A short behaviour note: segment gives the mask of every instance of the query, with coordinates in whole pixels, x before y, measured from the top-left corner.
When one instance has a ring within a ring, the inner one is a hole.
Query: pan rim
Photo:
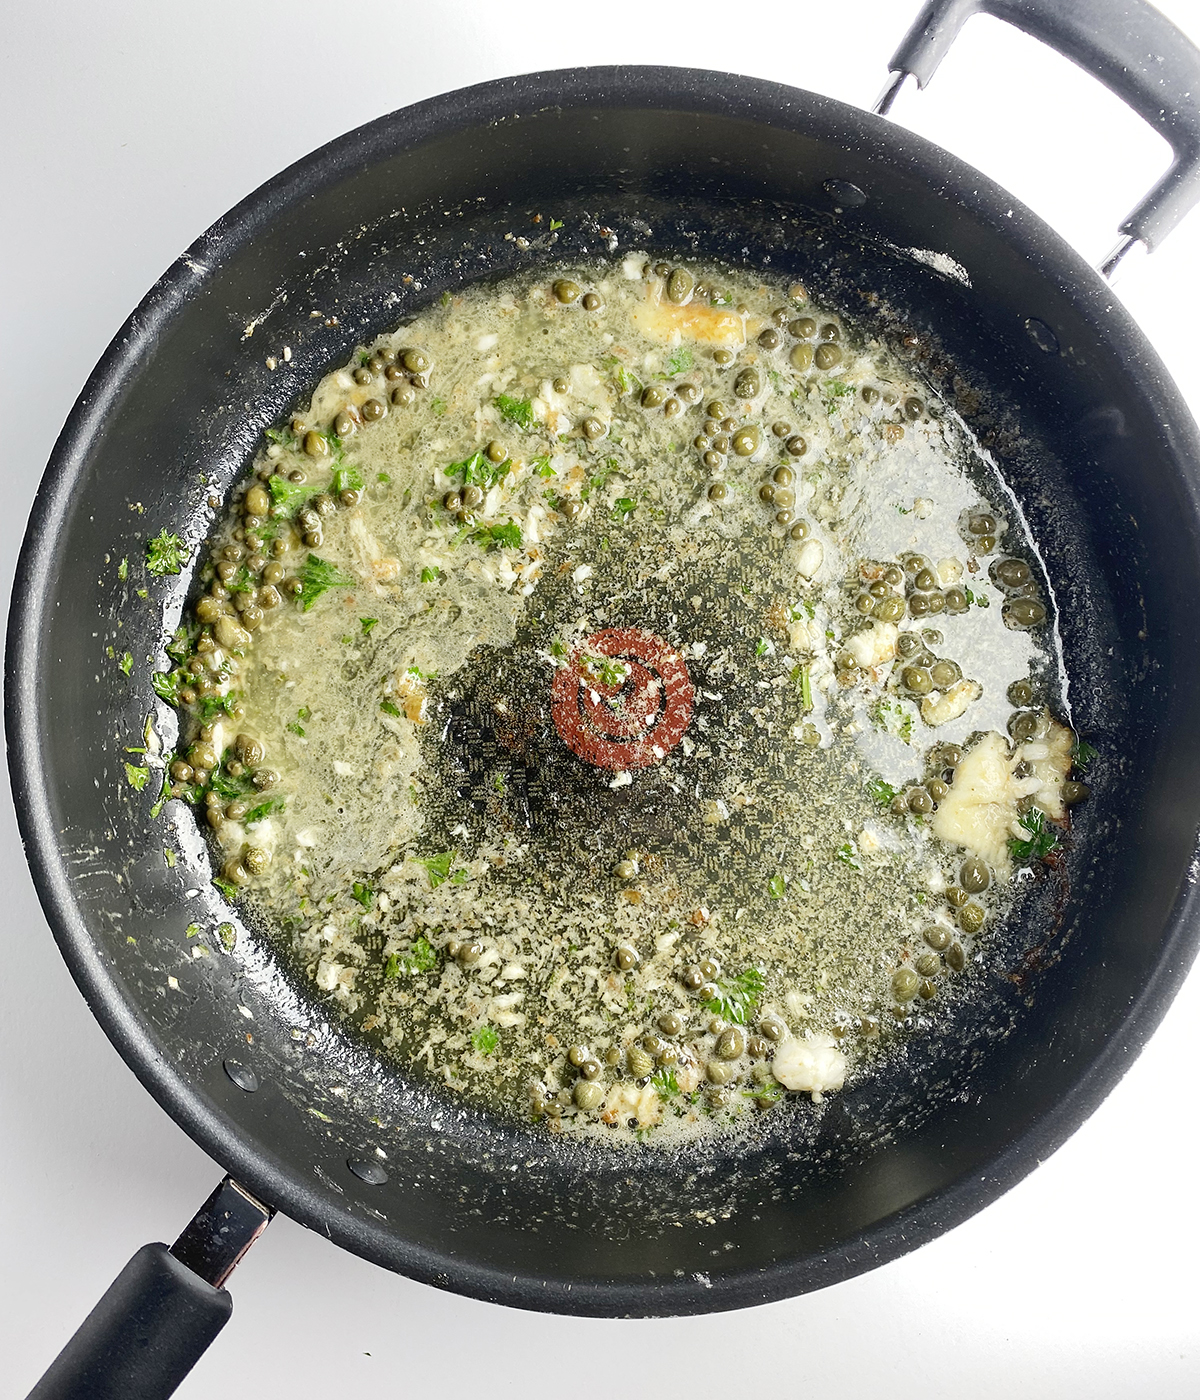
[[[1149,343],[1097,274],[1043,222],[999,187],[947,152],[878,118],[830,98],[754,78],[664,66],[617,66],[551,71],[500,79],[451,92],[387,114],[320,147],[265,183],[212,225],[163,273],[116,335],[89,378],[55,445],[34,504],[15,574],[14,595],[33,602],[10,611],[5,667],[5,715],[10,775],[20,831],[37,893],[70,973],[109,1039],[149,1092],[198,1145],[256,1193],[298,1221],[367,1259],[435,1286],[511,1306],[591,1316],[663,1316],[725,1310],[779,1299],[845,1280],[898,1257],[969,1218],[1025,1176],[1085,1120],[1125,1072],[1161,1019],[1195,956],[1198,929],[1196,884],[1184,878],[1166,927],[1158,964],[1120,1025],[1065,1095],[981,1174],[959,1179],[842,1243],[836,1252],[781,1262],[768,1270],[682,1279],[550,1281],[448,1258],[396,1237],[367,1217],[331,1213],[321,1198],[260,1146],[252,1149],[228,1120],[172,1065],[115,981],[88,931],[60,862],[41,754],[46,741],[37,706],[45,583],[55,565],[54,539],[107,415],[146,362],[146,349],[214,269],[241,250],[283,210],[346,176],[348,169],[464,130],[553,107],[648,108],[723,115],[840,140],[847,150],[906,168],[941,198],[961,202],[1036,268],[1065,267],[1074,279],[1076,308],[1113,347],[1140,398],[1152,408],[1170,453],[1177,461],[1200,460],[1200,440],[1184,402]],[[1200,517],[1198,483],[1181,472],[1181,485]]]

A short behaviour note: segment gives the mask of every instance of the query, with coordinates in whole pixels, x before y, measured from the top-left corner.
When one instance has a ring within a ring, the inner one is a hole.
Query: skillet
[[[524,1304],[623,1314],[732,1306],[840,1278],[896,1252],[983,1203],[961,1184],[966,1173],[986,1161],[999,1186],[1013,1180],[1092,1104],[1112,1072],[1103,1048],[1119,1026],[1126,1037],[1139,1038],[1162,1004],[1191,947],[1179,889],[1193,830],[1187,763],[1192,760],[1171,706],[1187,693],[1190,678],[1177,602],[1148,563],[1170,548],[1179,571],[1192,566],[1192,493],[1182,477],[1192,430],[1153,358],[1112,311],[1099,317],[1101,286],[1042,229],[1022,227],[1015,248],[989,240],[986,216],[996,217],[998,194],[907,138],[895,152],[893,135],[829,102],[731,80],[714,102],[703,79],[651,71],[598,74],[565,87],[590,120],[607,105],[617,112],[609,141],[645,138],[650,118],[622,126],[621,108],[650,109],[667,134],[645,153],[636,217],[651,214],[666,243],[687,248],[678,210],[708,214],[707,250],[727,253],[751,229],[757,247],[785,253],[775,226],[781,217],[775,205],[764,214],[755,203],[785,184],[807,259],[833,296],[840,287],[869,282],[887,291],[916,329],[938,333],[956,362],[993,389],[998,416],[1014,402],[1024,412],[1021,440],[1013,440],[1009,468],[1053,558],[1052,573],[1072,616],[1089,619],[1089,635],[1064,637],[1077,674],[1090,682],[1076,722],[1098,737],[1121,730],[1132,783],[1152,776],[1156,764],[1173,774],[1154,814],[1124,798],[1127,840],[1154,859],[1126,870],[1095,870],[1095,903],[1070,907],[1060,931],[1065,954],[1041,976],[1033,1007],[1003,997],[980,1018],[983,1038],[1014,1016],[1014,1030],[974,1070],[1004,1128],[991,1134],[954,1107],[944,1106],[934,1126],[916,1122],[893,1085],[889,1109],[868,1096],[823,1123],[812,1153],[837,1162],[787,1182],[759,1231],[739,1229],[737,1252],[746,1251],[710,1288],[685,1277],[682,1283],[662,1280],[671,1264],[700,1262],[701,1240],[676,1253],[653,1235],[633,1241],[612,1231],[611,1218],[630,1211],[622,1183],[584,1182],[570,1162],[547,1162],[541,1195],[516,1204],[515,1219],[481,1219],[504,1179],[493,1170],[507,1147],[493,1125],[461,1124],[459,1137],[441,1140],[441,1179],[429,1183],[422,1215],[421,1127],[406,1146],[403,1127],[428,1109],[302,1006],[317,1039],[319,1065],[258,1033],[257,1090],[237,1085],[227,1060],[212,1054],[246,1005],[259,1025],[295,1030],[298,991],[265,958],[204,967],[198,995],[182,1010],[163,1004],[162,983],[178,981],[180,891],[159,875],[161,830],[147,827],[145,809],[114,801],[121,741],[141,722],[143,692],[106,697],[102,730],[89,717],[95,697],[71,670],[97,616],[113,616],[115,600],[99,586],[59,589],[45,544],[49,526],[70,532],[65,558],[85,560],[99,548],[134,549],[124,497],[112,499],[113,463],[121,461],[131,497],[166,521],[203,518],[192,477],[218,462],[226,484],[243,460],[254,432],[220,401],[233,397],[221,382],[197,405],[215,424],[171,480],[161,464],[180,452],[163,416],[228,364],[228,335],[210,297],[254,314],[275,292],[255,277],[272,258],[315,246],[322,230],[360,215],[336,163],[366,172],[389,162],[388,178],[419,189],[417,171],[389,151],[444,140],[464,97],[386,119],[251,200],[190,253],[135,317],[126,346],[102,365],[57,452],[23,563],[23,581],[40,601],[38,636],[19,609],[10,650],[9,733],[22,761],[13,775],[43,897],[77,975],[109,1030],[142,1075],[208,1148],[255,1191],[370,1257],[480,1295]],[[393,276],[384,243],[334,259],[344,336],[370,322],[380,276]],[[507,128],[486,128],[498,143],[481,184],[480,163],[438,158],[437,179],[496,189],[521,208]],[[368,1161],[375,1145],[363,1133],[362,1109],[386,1103],[402,1119],[387,1181],[356,1184],[346,1160]],[[545,103],[565,88],[563,77],[531,80],[515,97],[512,84],[475,91],[474,114]],[[384,1239],[388,1232],[367,1213],[397,1209],[384,1203],[392,1181],[404,1180],[403,1231],[429,1229],[437,1247],[460,1256],[451,1274],[428,1241]],[[895,254],[896,247],[945,247],[973,273],[974,295]],[[1142,537],[1112,541],[1103,558],[1088,511],[1135,503]],[[679,1183],[666,1172],[640,1182],[634,1203],[640,1221],[669,1220]],[[746,160],[744,133],[717,129],[730,110],[768,124],[783,150]],[[354,339],[298,335],[298,373],[313,378]],[[1124,709],[1129,680],[1148,669],[1163,710],[1137,725]],[[522,1237],[554,1224],[551,1198],[589,1219],[594,1234],[572,1251],[569,1225],[540,1242]],[[287,405],[270,402],[258,354],[244,365],[236,396],[254,397],[263,418],[255,430]],[[1106,814],[1102,795],[1077,834],[1077,864],[1083,869],[1104,845]],[[701,148],[728,152],[718,188],[686,187]],[[578,227],[597,222],[595,189],[554,191]],[[333,1123],[273,1136],[289,1105],[299,1115],[316,1106]],[[522,1291],[489,1273],[488,1243],[494,1254],[526,1266]],[[473,1202],[448,1232],[431,1216],[460,1189]],[[330,1179],[289,1192],[288,1156]],[[428,256],[444,276],[461,276],[461,250],[439,246]],[[728,1172],[713,1191],[692,1185],[691,1202],[727,1204]],[[1104,986],[1097,948],[1120,960],[1121,986]],[[1006,1085],[1038,1078],[1018,1112],[1003,1098]],[[942,194],[932,209],[912,202],[914,175]],[[1090,957],[1075,953],[1071,920],[1089,919]],[[882,1148],[863,1124],[888,1121],[902,1140]],[[334,1102],[339,1079],[358,1084],[362,1100],[346,1109]],[[506,207],[469,230],[471,239],[507,227]],[[288,208],[289,195],[316,209],[316,223],[306,230]],[[774,1168],[768,1143],[748,1190],[760,1190]],[[857,174],[866,204],[827,184]],[[1122,920],[1135,905],[1152,914],[1132,938]],[[153,383],[134,382],[130,359],[147,355]],[[87,892],[63,879],[62,861],[87,874]],[[703,143],[672,113],[704,117]],[[329,290],[318,276],[300,280],[310,300]],[[50,696],[57,724],[54,746],[45,741]],[[779,1261],[780,1238],[808,1256]],[[1038,477],[1039,462],[1056,461],[1057,482]],[[925,1089],[946,1072],[934,1052]],[[588,143],[571,147],[575,180]],[[611,1188],[619,1194],[597,1205],[584,1198]],[[101,779],[100,795],[88,809],[92,775]],[[674,168],[664,175],[661,150],[673,150]],[[246,262],[234,265],[240,223]],[[152,652],[156,636],[140,638],[138,651]],[[228,1120],[236,1120],[240,1142],[230,1142]],[[262,1149],[264,1130],[273,1135]]]

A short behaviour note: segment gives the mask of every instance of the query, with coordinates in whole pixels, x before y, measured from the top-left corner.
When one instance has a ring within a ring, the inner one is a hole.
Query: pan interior
[[[646,71],[580,79],[564,106],[554,77],[526,80],[520,103],[498,85],[473,94],[466,117],[450,99],[378,122],[298,167],[239,208],[167,276],[102,364],[58,447],[26,548],[9,655],[8,699],[18,800],[36,876],[67,957],[103,1022],[150,1088],[211,1153],[266,1198],[373,1260],[436,1283],[522,1306],[605,1313],[698,1311],[764,1300],[834,1281],[906,1249],[978,1208],[1065,1136],[1118,1073],[1106,1059],[1122,1025],[1144,1037],[1190,957],[1191,933],[1179,920],[1196,823],[1200,739],[1185,713],[1197,666],[1185,600],[1197,576],[1196,508],[1179,460],[1193,433],[1153,358],[1061,244],[1027,220],[1006,228],[974,175],[838,105],[731,78],[715,105],[696,76]],[[190,580],[144,576],[145,540],[165,527],[198,542],[265,429],[354,348],[450,289],[552,260],[650,246],[801,278],[823,302],[918,347],[924,370],[996,455],[1038,541],[1057,600],[1074,724],[1100,750],[1094,798],[1075,827],[1069,885],[1043,881],[989,959],[978,997],[951,1009],[882,1073],[806,1114],[764,1115],[749,1139],[673,1153],[599,1153],[498,1122],[396,1075],[320,1004],[207,884],[208,855],[191,813],[127,786],[123,767],[151,712],[169,744],[172,718],[152,702],[149,675],[165,666],[160,640],[178,619]]]

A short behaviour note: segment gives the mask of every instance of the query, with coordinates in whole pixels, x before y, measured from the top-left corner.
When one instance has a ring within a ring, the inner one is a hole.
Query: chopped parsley
[[[681,375],[691,370],[694,365],[693,351],[687,346],[681,346],[674,350],[668,360],[666,368],[668,375],[673,377]]]
[[[127,781],[135,790],[142,791],[145,787],[149,777],[149,769],[135,766],[125,761],[124,766]]]
[[[702,1004],[705,1010],[735,1024],[744,1025],[757,1009],[765,989],[765,979],[760,969],[749,967],[735,978],[718,978],[716,994]]]
[[[1047,825],[1045,815],[1039,808],[1034,807],[1019,818],[1019,823],[1029,834],[1028,839],[1010,838],[1008,844],[1010,852],[1016,861],[1027,862],[1043,859],[1060,845],[1058,834]]]
[[[887,809],[900,791],[877,777],[869,780],[865,785],[868,792],[881,808]]]
[[[263,801],[248,811],[243,819],[244,823],[247,827],[257,824],[274,813],[283,811],[285,807],[285,798],[271,798]]]
[[[854,871],[861,872],[862,867],[858,859],[857,852],[852,842],[846,842],[837,848],[834,854],[836,859]]]
[[[214,877],[212,884],[229,900],[235,899],[240,893],[239,887],[232,882],[220,877]]]
[[[287,512],[296,507],[313,495],[318,494],[321,488],[317,485],[306,481],[298,483],[293,482],[282,476],[272,475],[268,480],[267,484],[273,505],[277,511]]]
[[[402,712],[390,699],[385,699],[380,702],[380,710],[396,719],[402,717]]]
[[[190,554],[190,550],[179,535],[169,532],[164,528],[159,535],[146,542],[146,569],[155,576],[176,575],[180,573]]]
[[[362,882],[354,882],[352,887],[351,896],[365,910],[369,909],[373,901],[374,895],[373,889],[369,884]]]
[[[763,637],[759,637],[756,642],[755,647],[755,653],[756,657],[762,657],[774,653],[774,646],[769,640]]]
[[[390,955],[384,970],[385,978],[428,972],[437,966],[437,952],[424,936],[420,936],[413,943],[411,949],[403,953]]]
[[[601,684],[611,687],[621,687],[629,674],[629,667],[623,661],[605,656],[590,656],[584,659],[584,667],[590,676]]]
[[[133,663],[133,659],[131,653],[127,651],[122,654],[118,663],[120,670],[128,677],[131,673]]]
[[[986,594],[973,592],[970,588],[964,587],[964,594],[969,607],[972,604],[980,608],[986,608],[990,606],[990,601]]]
[[[675,1070],[670,1066],[663,1066],[651,1076],[650,1083],[660,1098],[664,1100],[668,1100],[678,1095],[680,1091]]]
[[[452,870],[458,853],[452,850],[427,858],[421,859],[417,862],[425,867],[429,875],[431,888],[435,889],[448,880],[457,886],[467,882],[467,871],[464,869]]]
[[[615,501],[611,510],[611,518],[621,523],[627,523],[636,510],[638,502],[635,498],[621,497]]]
[[[1082,772],[1087,770],[1089,764],[1097,755],[1097,750],[1085,741],[1078,738],[1072,750],[1072,760],[1075,767]]]
[[[307,612],[324,592],[333,587],[345,587],[352,586],[356,580],[343,573],[335,566],[310,553],[300,575],[301,589],[299,596],[303,611]]]
[[[551,231],[561,229],[564,225],[562,220],[557,220],[551,217],[549,227]]]
[[[769,895],[773,900],[779,900],[784,897],[786,890],[786,881],[782,874],[777,873],[770,878],[767,887]]]
[[[369,635],[372,629],[378,624],[378,618],[359,618],[362,636]]]
[[[485,1025],[478,1028],[472,1035],[472,1044],[475,1050],[481,1054],[490,1055],[495,1051],[499,1043],[499,1035],[495,1028],[489,1025]]]
[[[516,549],[522,548],[523,538],[520,526],[511,519],[508,523],[501,525],[492,525],[473,531],[468,538],[479,545],[501,546]]]
[[[439,397],[435,397],[430,400],[430,407],[435,415],[441,417],[447,412],[447,401],[443,398]]]
[[[334,494],[340,495],[343,491],[350,490],[361,491],[364,486],[363,478],[355,467],[343,464],[339,464],[334,470],[331,488]]]
[[[420,581],[424,583],[436,582],[443,576],[440,567],[423,567],[420,576]]]
[[[799,687],[802,708],[805,713],[811,712],[813,708],[813,702],[810,667],[806,665],[797,665],[790,673],[790,681]]]
[[[476,485],[486,492],[501,481],[511,471],[512,463],[508,458],[498,463],[493,463],[483,451],[479,451],[463,461],[452,463],[446,468],[446,474],[451,477],[461,475],[463,486]]]
[[[535,421],[531,400],[521,399],[500,393],[493,401],[500,413],[503,420],[511,423],[526,432]]]
[[[530,463],[531,470],[540,478],[547,479],[557,475],[551,464],[551,456],[547,453],[534,458]]]
[[[241,699],[241,692],[231,691],[221,695],[200,697],[195,706],[201,724],[211,723],[220,714],[231,715]]]
[[[128,561],[127,557],[123,557],[118,566],[117,575],[119,580],[123,582],[127,580],[128,574]]]

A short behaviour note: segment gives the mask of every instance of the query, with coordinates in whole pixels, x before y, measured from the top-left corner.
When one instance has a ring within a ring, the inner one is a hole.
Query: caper
[[[908,608],[911,615],[915,617],[927,615],[930,610],[930,601],[927,595],[916,593],[908,598]]]
[[[864,402],[868,404],[873,404],[878,401],[880,396],[878,390],[872,386],[864,386],[861,390],[861,396]]]
[[[950,942],[950,932],[942,925],[930,925],[924,929],[923,934],[924,941],[932,948],[939,951],[945,950]]]
[[[836,341],[840,339],[840,329],[837,324],[830,322],[823,324],[820,328],[819,337],[821,341],[826,342]]]
[[[757,341],[765,350],[772,351],[778,348],[782,343],[782,337],[777,329],[769,327],[760,333]]]
[[[799,457],[805,454],[808,446],[806,440],[803,436],[797,434],[788,438],[785,444],[785,448],[790,455],[794,457]]]
[[[678,415],[683,409],[683,404],[676,398],[672,397],[667,399],[663,407],[664,415],[668,418],[672,418]]]
[[[641,405],[646,408],[656,408],[662,405],[668,395],[666,391],[661,385],[653,384],[645,387],[640,398]]]
[[[734,1060],[740,1058],[746,1049],[744,1032],[739,1028],[733,1025],[721,1033],[716,1044],[716,1053],[722,1060]]]
[[[226,881],[239,886],[244,886],[249,883],[250,875],[242,861],[237,859],[231,859],[223,867],[222,874]]]
[[[930,978],[925,978],[921,980],[918,988],[918,992],[921,998],[926,1001],[931,1000],[936,996],[936,985]]]
[[[926,788],[917,786],[910,789],[907,794],[907,805],[912,812],[923,815],[931,813],[935,805],[932,797]]]
[[[673,1035],[679,1035],[683,1028],[683,1019],[675,1012],[665,1012],[658,1017],[657,1024],[659,1028],[664,1034]]]
[[[731,440],[733,451],[739,456],[747,457],[753,455],[759,448],[761,439],[758,427],[754,425],[748,425],[737,430],[733,435]]]
[[[965,891],[972,894],[980,893],[987,889],[991,881],[991,877],[986,863],[980,857],[972,856],[963,861],[959,874],[959,882]]]
[[[948,784],[938,778],[933,778],[925,785],[930,795],[935,801],[939,803],[944,800],[950,790]]]
[[[416,400],[416,391],[411,384],[401,384],[393,389],[390,396],[392,404],[401,407],[408,407]]]
[[[656,1058],[660,1056],[665,1046],[665,1042],[657,1035],[652,1032],[642,1037],[642,1047],[647,1053]]]
[[[557,376],[552,382],[552,387],[555,393],[561,395],[565,395],[570,391],[571,385],[568,378],[561,376]]]
[[[771,1042],[776,1043],[784,1039],[788,1032],[786,1026],[779,1020],[773,1017],[766,1017],[760,1022],[759,1031]]]
[[[963,931],[972,934],[977,933],[983,926],[985,919],[985,914],[982,906],[974,902],[968,902],[961,907],[958,913],[959,924]]]
[[[614,875],[619,879],[626,881],[633,879],[638,874],[638,867],[635,860],[627,858],[617,863],[614,869]]]
[[[843,353],[840,347],[831,343],[821,343],[815,350],[814,361],[817,368],[824,371],[832,369],[841,363],[843,358]]]
[[[892,992],[898,1002],[905,1003],[911,1001],[917,993],[920,981],[915,971],[907,967],[901,967],[894,972],[892,978]]]
[[[935,952],[921,954],[914,959],[914,968],[922,977],[929,978],[937,976],[943,969],[942,960]]]
[[[914,580],[915,587],[923,591],[930,591],[937,587],[938,581],[937,577],[930,568],[924,568],[918,572]]]
[[[870,593],[862,593],[857,596],[854,604],[855,610],[864,615],[871,613],[873,609],[877,604],[879,600],[875,599]]]
[[[723,464],[723,458],[721,453],[711,449],[703,454],[702,460],[704,465],[711,470],[718,470]]]
[[[474,940],[460,945],[457,957],[458,962],[465,966],[470,966],[479,961],[483,954],[484,950],[482,943]]]
[[[931,669],[930,674],[934,687],[941,690],[947,689],[961,679],[962,674],[961,669],[955,661],[943,659],[936,662]]]
[[[243,862],[248,873],[252,876],[260,875],[265,872],[270,862],[270,855],[261,848],[251,846],[247,848],[243,856]]]
[[[570,1047],[567,1053],[567,1057],[568,1061],[573,1067],[578,1068],[590,1057],[590,1053],[586,1046],[581,1044],[577,1044]]]
[[[693,383],[686,381],[676,385],[675,393],[680,401],[689,405],[697,402],[701,396],[701,388]]]
[[[1029,679],[1020,679],[1011,683],[1006,692],[1009,703],[1017,707],[1027,707],[1032,704],[1034,697],[1034,689]]]
[[[599,1084],[582,1078],[575,1084],[573,1096],[575,1103],[581,1110],[590,1112],[599,1108],[603,1101],[605,1096],[603,1087]]]
[[[734,383],[734,394],[741,399],[752,399],[758,395],[761,390],[761,376],[756,368],[747,367],[740,372]]]
[[[897,595],[891,595],[878,600],[874,605],[873,614],[879,620],[891,623],[897,622],[903,617],[905,609],[905,601]]]
[[[717,1060],[711,1060],[706,1067],[706,1074],[710,1083],[717,1086],[723,1086],[729,1084],[736,1076],[738,1071],[735,1065]]]
[[[694,286],[694,277],[684,268],[675,268],[667,278],[666,293],[668,300],[677,305],[685,303],[692,294]]]
[[[1014,598],[1005,603],[1003,610],[1003,618],[1006,623],[1020,629],[1031,628],[1044,622],[1047,614],[1045,606],[1035,599],[1023,598]]]
[[[362,417],[368,421],[376,421],[382,418],[386,412],[386,407],[382,400],[372,398],[366,400],[361,407]]]
[[[579,500],[573,499],[566,499],[561,503],[560,508],[562,514],[569,520],[575,519],[582,512],[583,504]]]
[[[793,485],[795,478],[793,471],[788,466],[778,466],[772,475],[772,479],[777,485],[789,487]]]
[[[1091,791],[1087,784],[1074,780],[1068,780],[1062,784],[1061,796],[1063,803],[1068,806],[1076,805],[1090,797]]]
[[[467,510],[473,510],[483,503],[484,495],[483,489],[476,485],[468,485],[461,491],[462,507]]]
[[[588,417],[582,420],[581,429],[585,437],[590,441],[595,441],[606,435],[607,427],[600,419],[593,417]]]
[[[817,324],[811,317],[801,317],[791,322],[788,327],[789,333],[799,339],[811,339],[817,335]]]
[[[620,944],[615,951],[614,960],[617,968],[622,971],[628,971],[637,966],[640,959],[636,949],[628,944]]]
[[[601,1065],[596,1059],[586,1059],[579,1067],[581,1077],[585,1080],[590,1081],[598,1079],[601,1073]]]
[[[968,897],[965,891],[955,885],[947,888],[944,896],[948,904],[955,909],[961,908],[967,901]]]
[[[950,945],[945,954],[945,961],[952,970],[960,972],[965,968],[966,956],[962,947],[959,943],[955,942]]]
[[[914,665],[905,667],[901,675],[902,682],[906,689],[915,694],[928,694],[933,688],[929,671],[923,667]]]
[[[599,294],[592,292],[588,292],[582,298],[580,303],[584,310],[591,312],[596,311],[602,308],[603,302]]]
[[[949,743],[941,746],[937,752],[940,763],[947,768],[955,768],[962,762],[963,754],[962,748],[956,744]]]
[[[711,446],[711,438],[702,434],[698,434],[693,440],[692,444],[695,450],[703,454],[708,451]]]
[[[1032,574],[1027,562],[1013,557],[999,561],[991,567],[992,576],[1004,586],[1015,589],[1023,587],[1031,581]]]
[[[904,401],[903,409],[905,417],[911,421],[916,421],[921,417],[924,410],[924,406],[921,400],[911,396]]]
[[[807,371],[812,367],[814,360],[814,352],[813,347],[810,343],[802,341],[793,346],[789,357],[791,365],[799,371]]]
[[[373,378],[372,371],[365,366],[361,366],[354,370],[353,377],[355,382],[361,386],[364,386],[371,383]]]
[[[1014,713],[1009,719],[1007,728],[1011,737],[1018,742],[1025,742],[1035,737],[1040,723],[1040,713],[1034,710],[1025,710]]]
[[[389,363],[384,372],[385,379],[389,382],[394,383],[405,378],[404,372],[402,368],[393,363]]]
[[[690,991],[698,991],[704,985],[706,978],[700,967],[695,965],[686,969],[681,975],[680,979],[684,987]]]
[[[783,486],[775,486],[774,504],[782,509],[787,509],[794,505],[795,501],[795,492],[791,487]]]
[[[759,490],[759,499],[768,505],[774,503],[776,496],[776,489],[772,483],[768,482],[762,485]]]
[[[713,959],[703,959],[699,964],[699,969],[705,979],[708,980],[716,979],[720,975],[721,967],[720,963]]]
[[[713,501],[721,501],[726,499],[728,493],[726,485],[721,482],[716,482],[709,486],[707,494],[709,499]]]
[[[448,511],[459,511],[462,507],[462,498],[460,493],[456,491],[450,491],[444,496],[442,502],[443,507]]]
[[[806,521],[797,521],[791,528],[789,532],[790,538],[797,541],[805,540],[809,533],[809,527]]]
[[[638,1046],[633,1045],[626,1051],[626,1060],[628,1069],[631,1076],[636,1079],[643,1078],[652,1072],[654,1065],[654,1059]]]
[[[957,586],[953,586],[945,590],[944,597],[946,610],[955,614],[965,612],[969,606],[964,589]]]
[[[946,609],[946,603],[944,595],[940,592],[935,592],[928,594],[928,602],[929,612],[935,614],[939,613]]]
[[[313,430],[309,430],[304,434],[303,447],[306,454],[312,457],[320,457],[328,454],[328,444],[323,434]]]

